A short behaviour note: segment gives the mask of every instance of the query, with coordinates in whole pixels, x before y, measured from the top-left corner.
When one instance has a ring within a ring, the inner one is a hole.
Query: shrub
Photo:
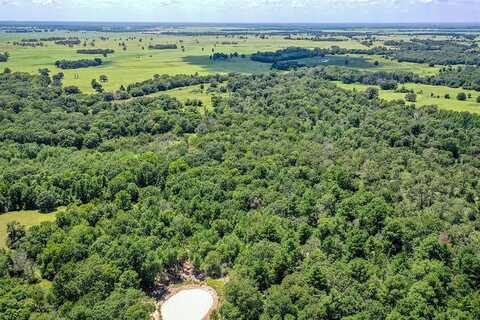
[[[68,86],[64,87],[64,92],[67,94],[76,94],[80,93],[80,89],[76,86]]]
[[[417,98],[417,95],[414,93],[407,93],[405,96],[405,100],[408,102],[416,102]]]
[[[465,101],[467,99],[467,95],[463,92],[459,92],[461,93],[458,93],[457,98],[457,100],[461,101]]]
[[[379,97],[379,92],[378,88],[372,87],[368,87],[365,91],[365,93],[368,99],[374,99]]]

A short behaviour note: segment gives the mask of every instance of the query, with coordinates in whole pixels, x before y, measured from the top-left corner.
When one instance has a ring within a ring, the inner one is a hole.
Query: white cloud
[[[60,0],[32,0],[32,3],[33,5],[44,6],[58,5],[62,4],[62,1]]]

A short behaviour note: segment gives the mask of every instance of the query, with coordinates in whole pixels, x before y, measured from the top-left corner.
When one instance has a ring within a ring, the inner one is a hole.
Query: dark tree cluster
[[[9,57],[9,54],[6,52],[2,53],[0,53],[0,62],[7,62]]]
[[[228,79],[227,76],[218,74],[214,75],[199,76],[197,75],[180,75],[169,76],[171,75],[156,75],[151,79],[141,82],[131,84],[126,87],[116,92],[116,98],[121,100],[122,99],[130,97],[139,97],[158,92],[164,91],[181,87],[185,87],[194,85],[210,83],[217,83],[222,82]]]
[[[20,42],[29,42],[33,43],[40,42],[40,40],[35,38],[31,38],[33,39],[21,39]]]
[[[176,49],[178,48],[176,44],[155,44],[153,45],[149,45],[148,47],[149,49],[158,50],[172,49]]]
[[[113,54],[115,50],[111,49],[80,49],[76,51],[79,54],[84,54],[99,55],[103,55],[105,56],[109,54]]]
[[[55,44],[61,45],[68,46],[80,45],[81,44],[81,40],[77,38],[67,38],[69,39],[55,41]]]
[[[226,60],[241,57],[245,57],[245,55],[241,55],[237,52],[235,52],[227,54],[227,53],[216,52],[211,55],[210,55],[209,59],[214,61],[221,60]]]
[[[20,41],[15,41],[14,40],[13,45],[17,46],[26,47],[34,47],[32,48],[38,47],[42,47],[44,46],[43,42],[41,42],[36,39],[24,39]]]
[[[96,58],[95,59],[91,59],[69,60],[58,60],[55,62],[55,66],[62,69],[75,69],[93,67],[99,66],[103,64],[103,60],[100,58]]]
[[[320,49],[316,49],[312,50],[304,48],[298,47],[289,47],[289,48],[278,50],[274,52],[258,52],[251,55],[251,60],[260,62],[269,63],[275,63],[281,61],[302,59],[312,57],[320,56],[324,56],[324,52]]]
[[[349,39],[347,38],[332,37],[326,36],[313,36],[315,37],[299,36],[293,37],[290,35],[286,37],[283,39],[290,40],[294,40],[303,41],[308,40],[306,41],[323,42],[339,42],[346,41]]]
[[[74,37],[66,38],[68,37],[59,37],[53,36],[55,37],[49,37],[41,38],[38,40],[46,42],[55,41],[62,41],[72,39],[70,40],[74,39],[78,39]]]

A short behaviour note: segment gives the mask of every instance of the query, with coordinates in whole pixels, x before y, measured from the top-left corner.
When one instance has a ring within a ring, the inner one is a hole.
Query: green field
[[[64,84],[75,85],[86,92],[93,92],[90,84],[91,80],[103,74],[109,78],[108,82],[102,85],[108,90],[115,90],[124,85],[145,80],[156,74],[203,74],[236,72],[243,73],[264,73],[272,71],[270,64],[256,62],[249,59],[248,54],[260,51],[271,51],[292,46],[311,48],[317,47],[326,48],[334,45],[345,48],[366,48],[361,42],[361,37],[345,41],[326,41],[292,40],[277,36],[271,36],[264,39],[252,35],[246,38],[217,36],[185,36],[131,33],[69,32],[50,32],[38,34],[12,34],[0,33],[0,52],[7,51],[11,56],[8,62],[0,64],[0,68],[8,67],[14,71],[36,72],[40,68],[48,68],[54,73],[62,71],[65,75]],[[414,72],[424,76],[436,74],[440,69],[423,64],[400,62],[386,59],[380,56],[356,55],[301,59],[297,61],[309,65],[336,65],[371,71],[391,71]],[[104,59],[104,66],[70,70],[62,70],[55,67],[54,62],[61,59],[90,59],[98,56],[92,55],[77,54],[76,50],[84,48],[83,44],[71,47],[44,42],[45,46],[36,48],[15,46],[13,42],[25,38],[43,38],[52,36],[77,37],[88,44],[86,48],[112,48],[116,52]],[[457,92],[466,90],[411,84],[405,86],[425,93],[418,95],[418,105],[436,104],[442,109],[478,112],[479,105],[474,101],[478,93],[471,92],[473,98],[465,102],[455,100]],[[198,98],[208,107],[211,102],[211,94],[201,92],[197,86],[185,89],[177,89],[167,92],[184,102],[188,99]],[[208,56],[213,52],[231,53],[237,52],[248,56],[229,59],[224,61],[212,61]],[[148,49],[149,44],[172,44],[176,43],[179,49],[155,50]],[[387,99],[401,99],[405,94],[382,91],[381,97]],[[385,39],[409,39],[403,35],[387,35],[378,39],[376,45],[381,45]],[[363,89],[362,85],[341,85],[345,87]],[[442,98],[446,93],[450,93],[452,100]],[[436,99],[429,96],[431,92],[441,97]],[[128,50],[123,50],[119,43],[125,43]],[[90,44],[95,39],[95,46]],[[373,65],[376,60],[379,64]]]
[[[53,221],[55,220],[56,212],[45,214],[40,213],[37,211],[17,211],[15,212],[11,212],[0,215],[0,249],[4,248],[6,247],[7,233],[7,226],[9,222],[15,221],[27,227],[39,224],[43,222]]]
[[[476,98],[480,95],[480,93],[472,90],[466,90],[458,88],[451,88],[444,86],[436,86],[410,83],[408,83],[402,86],[408,89],[414,90],[417,95],[417,100],[416,105],[420,106],[429,105],[437,105],[440,109],[458,111],[465,111],[475,113],[480,113],[480,103],[476,102]],[[388,90],[380,90],[380,98],[388,100],[393,100],[404,99],[406,93],[401,93]],[[333,81],[336,85],[342,88],[352,90],[363,91],[370,85],[356,84],[345,84],[339,81]],[[459,101],[455,98],[459,92],[464,92],[467,94],[471,94],[471,97],[465,101]],[[451,98],[446,100],[445,94],[449,94]],[[434,97],[430,96],[433,92]]]
[[[206,89],[202,90],[199,85],[192,86],[183,88],[179,88],[171,90],[165,92],[157,93],[154,95],[165,94],[174,97],[184,103],[188,100],[196,99],[201,100],[204,107],[211,108],[211,99],[213,95],[207,92],[206,93]]]
[[[265,72],[271,70],[269,65],[252,61],[247,58],[213,62],[208,58],[213,49],[215,52],[249,54],[259,51],[271,51],[292,46],[300,46],[309,48],[320,47],[327,48],[335,45],[346,48],[365,48],[359,41],[317,42],[306,40],[288,40],[281,37],[272,37],[265,39],[251,36],[246,39],[228,37],[204,36],[183,36],[131,33],[107,33],[91,32],[85,33],[58,32],[36,34],[10,34],[0,33],[0,52],[8,51],[11,57],[7,63],[0,63],[0,68],[8,67],[14,71],[36,72],[40,68],[48,68],[54,73],[62,71],[65,75],[64,84],[69,85],[75,85],[88,92],[93,91],[90,86],[91,80],[103,74],[108,76],[109,80],[104,86],[107,90],[116,90],[121,86],[151,78],[155,74],[198,74],[238,72],[250,73]],[[54,66],[55,61],[62,59],[73,60],[93,58],[97,55],[76,54],[76,50],[85,48],[81,45],[71,47],[55,44],[51,42],[44,42],[44,47],[26,47],[14,46],[12,42],[27,38],[43,38],[52,36],[77,37],[88,43],[86,48],[107,48],[114,49],[115,53],[105,58],[98,56],[104,60],[105,64],[99,67],[70,70],[61,70]],[[148,44],[172,44],[176,43],[179,49],[161,50],[148,50]],[[118,45],[124,41],[128,50],[125,51]],[[95,47],[89,44],[95,38]],[[109,38],[102,41],[101,37]],[[184,45],[184,52],[180,47]],[[74,78],[78,73],[78,79]]]

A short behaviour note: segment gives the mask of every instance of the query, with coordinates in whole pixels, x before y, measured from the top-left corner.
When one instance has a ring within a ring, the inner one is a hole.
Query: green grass
[[[228,73],[232,72],[239,73],[247,73],[251,74],[256,73],[265,73],[271,71],[271,64],[267,63],[263,63],[252,61],[249,57],[243,58],[234,58],[226,60],[219,60],[215,61],[211,60],[208,56],[190,56],[183,58],[183,62],[191,66],[200,66],[204,70],[205,70],[209,73]]]
[[[163,95],[167,95],[175,98],[184,103],[188,100],[196,99],[201,101],[203,105],[201,108],[205,108],[209,111],[212,107],[212,97],[216,95],[223,96],[226,95],[218,92],[213,93],[207,91],[209,85],[205,85],[204,89],[202,90],[200,85],[194,85],[192,86],[177,88],[165,91],[158,92],[148,95],[150,97],[157,97]],[[135,99],[139,99],[137,98],[130,98],[130,100]]]
[[[193,37],[168,35],[149,35],[130,33],[100,33],[96,32],[80,33],[55,32],[38,34],[10,34],[0,33],[0,52],[7,51],[12,55],[7,63],[0,63],[0,68],[8,67],[14,71],[37,72],[39,68],[48,68],[54,73],[62,71],[65,75],[64,84],[69,85],[76,85],[86,92],[92,92],[90,85],[91,80],[103,74],[107,75],[110,81],[103,86],[108,90],[116,90],[121,86],[151,78],[155,74],[198,74],[238,72],[247,73],[265,72],[269,70],[271,66],[244,59],[237,59],[212,62],[208,57],[212,52],[212,48],[216,52],[249,54],[259,51],[271,51],[291,46],[298,46],[311,48],[318,47],[327,48],[333,45],[346,48],[365,48],[359,41],[317,42],[306,40],[288,40],[281,37],[271,37],[267,39],[252,37],[246,39],[205,36]],[[76,54],[76,50],[83,49],[82,45],[70,48],[62,45],[56,45],[52,42],[44,42],[48,46],[35,48],[14,46],[11,42],[26,38],[52,37],[50,36],[76,36],[88,42],[95,38],[95,48],[112,48],[116,52],[104,59],[105,65],[89,68],[70,70],[60,70],[53,65],[55,61],[61,59],[74,60],[84,58],[92,58],[97,56]],[[148,50],[148,44],[175,43],[179,46],[184,46],[185,50],[178,49],[168,50]],[[119,46],[118,42],[125,42],[127,46],[126,52]],[[222,45],[223,41],[237,42],[237,44]],[[127,37],[138,37],[134,40],[126,40]],[[102,41],[101,36],[110,38]],[[79,78],[75,80],[74,75],[78,74]]]
[[[209,93],[207,93],[205,89],[203,91],[200,87],[200,85],[196,85],[182,88],[178,88],[170,90],[164,92],[156,93],[152,96],[163,94],[165,94],[176,98],[184,104],[187,100],[197,99],[202,101],[204,107],[211,108],[211,99],[213,95]]]
[[[417,95],[417,99],[416,106],[432,105],[436,105],[441,109],[447,110],[471,112],[480,114],[480,103],[476,103],[476,99],[480,94],[480,93],[472,90],[466,90],[459,88],[451,88],[444,86],[436,86],[408,83],[402,86],[408,89],[413,89]],[[404,93],[399,93],[388,90],[380,90],[380,98],[387,100],[395,100],[404,99],[405,95]],[[336,80],[335,83],[342,88],[352,90],[363,91],[370,85],[356,84],[345,84]],[[472,97],[466,101],[460,101],[456,100],[456,97],[459,92],[464,92],[468,95],[470,93]],[[449,99],[444,98],[445,94],[449,94],[451,98]],[[432,92],[435,97],[430,97]],[[441,96],[438,98],[435,96]]]
[[[14,212],[11,212],[0,215],[0,248],[6,248],[7,232],[7,226],[9,222],[15,221],[27,227],[27,228],[34,225],[37,225],[43,222],[54,221],[56,216],[56,212],[45,214],[40,213],[37,211],[18,211]]]
[[[366,48],[360,43],[361,39],[344,41],[332,41],[318,42],[307,40],[290,40],[275,36],[264,39],[251,36],[247,39],[204,36],[149,35],[134,33],[66,32],[54,32],[38,34],[12,34],[0,33],[0,51],[8,51],[11,57],[7,63],[0,63],[0,68],[9,67],[14,71],[37,72],[39,68],[47,67],[54,73],[61,72],[65,73],[64,85],[77,85],[85,92],[92,92],[90,85],[91,80],[105,74],[110,80],[103,86],[108,90],[115,90],[124,85],[149,79],[155,74],[203,74],[236,72],[249,74],[270,72],[270,64],[255,62],[247,58],[235,58],[224,61],[213,61],[208,58],[212,51],[230,53],[236,52],[247,55],[259,51],[272,51],[291,46],[328,48],[334,45],[345,48]],[[47,42],[45,47],[34,48],[13,46],[12,42],[23,38],[46,37],[53,36],[76,36],[88,42],[95,38],[95,48],[113,48],[115,53],[103,59],[106,63],[99,67],[70,70],[60,70],[53,65],[57,59],[71,59],[92,58],[97,56],[76,54],[76,50],[83,48],[83,46],[68,47]],[[348,67],[371,71],[394,71],[413,72],[424,76],[438,73],[438,68],[422,64],[393,61],[380,56],[348,55]],[[472,99],[466,102],[455,101],[456,93],[466,90],[427,86],[413,85],[426,93],[418,96],[418,105],[435,104],[444,109],[478,112],[478,104]],[[207,107],[210,103],[211,95],[201,92],[196,87],[165,92],[183,100],[194,98],[202,100]],[[165,50],[148,50],[148,44],[177,43],[179,49]],[[329,56],[326,65],[338,65],[345,66],[345,56]],[[403,98],[403,94],[382,91],[381,96],[386,99],[396,99]],[[385,35],[382,39],[407,39],[408,35]],[[300,61],[318,65],[318,58],[309,58]],[[128,49],[124,52],[118,42],[125,42]],[[451,100],[442,98],[447,91],[452,96]],[[430,92],[440,95],[440,99],[429,97]],[[224,40],[236,44],[221,44]],[[106,40],[101,40],[101,37],[110,37]],[[375,61],[379,62],[378,66],[373,65]],[[472,92],[474,98],[479,94]],[[127,40],[130,36],[137,38]],[[180,49],[184,45],[184,52]],[[78,80],[74,77],[78,73]]]
[[[219,298],[219,302],[223,302],[225,290],[225,285],[227,281],[225,278],[217,279],[213,279],[209,278],[206,280],[206,284],[211,287],[215,290]]]

